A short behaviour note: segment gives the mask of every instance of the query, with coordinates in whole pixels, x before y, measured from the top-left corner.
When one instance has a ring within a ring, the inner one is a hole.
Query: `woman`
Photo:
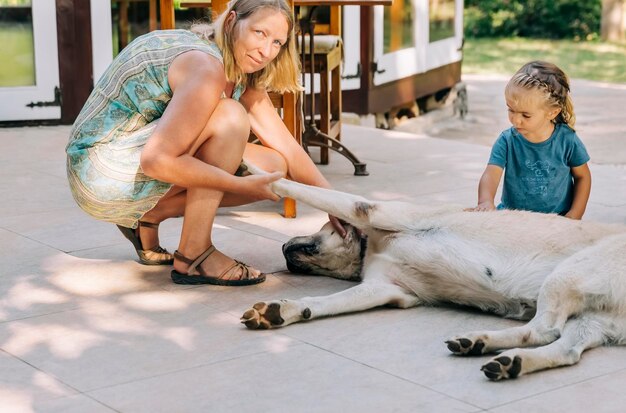
[[[96,218],[114,223],[133,244],[143,264],[158,265],[173,264],[172,278],[174,282],[184,284],[246,285],[262,282],[266,277],[258,271],[221,253],[213,246],[212,227],[218,206],[238,205],[265,199],[278,200],[268,185],[286,174],[295,181],[327,188],[329,184],[288,131],[273,107],[266,89],[282,92],[301,90],[298,83],[299,69],[294,40],[294,18],[285,0],[233,0],[214,24],[191,27],[191,31],[177,30],[151,32],[136,39],[119,54],[97,84],[75,123],[67,149],[69,182],[75,199],[84,210]],[[159,246],[158,225],[166,218],[185,216],[178,250],[172,255]],[[243,156],[273,174],[261,176],[234,176]],[[251,129],[264,146],[246,143]],[[331,216],[332,223],[341,233],[345,232],[338,220]]]

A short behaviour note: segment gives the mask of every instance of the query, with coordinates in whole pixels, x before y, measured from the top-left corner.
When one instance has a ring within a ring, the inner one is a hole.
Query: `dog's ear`
[[[346,235],[343,240],[344,240],[344,244],[345,244],[349,245],[358,240],[354,238],[358,237],[358,232],[355,227],[349,224],[344,223],[344,227],[346,231]]]

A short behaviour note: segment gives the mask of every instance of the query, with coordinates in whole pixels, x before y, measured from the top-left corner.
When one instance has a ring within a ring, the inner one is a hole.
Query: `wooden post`
[[[157,29],[157,5],[156,0],[149,0],[149,31],[153,31]]]
[[[119,12],[119,28],[118,32],[119,38],[119,49],[120,51],[125,48],[128,44],[129,31],[128,14],[128,9],[129,5],[128,0],[122,0],[118,2]]]
[[[160,20],[161,24],[160,26],[162,30],[170,29],[174,29],[175,27],[174,7],[173,0],[160,0],[160,15],[161,19]]]
[[[93,70],[91,26],[90,19],[91,13],[90,2],[86,0],[56,0],[57,37],[59,61],[59,85],[62,93],[61,112],[61,124],[71,124],[76,119],[93,88],[93,81],[92,74]]]

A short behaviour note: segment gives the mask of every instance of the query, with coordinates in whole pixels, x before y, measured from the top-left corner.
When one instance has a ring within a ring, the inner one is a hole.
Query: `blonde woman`
[[[212,227],[217,208],[276,198],[269,187],[270,183],[287,174],[296,181],[326,188],[331,186],[289,133],[271,103],[266,90],[299,91],[299,67],[294,41],[294,18],[285,0],[233,0],[213,25],[198,25],[189,30],[156,31],[137,38],[119,54],[96,85],[75,123],[66,149],[68,177],[73,195],[80,207],[95,218],[114,223],[133,244],[142,263],[150,265],[173,265],[173,282],[184,284],[249,285],[261,282],[266,278],[260,271],[224,255],[213,246]],[[158,224],[168,218],[185,217],[178,249],[173,255],[159,246]],[[264,176],[234,176],[243,156],[273,174]],[[264,146],[246,143],[251,129]],[[338,219],[330,217],[339,232],[345,232]]]

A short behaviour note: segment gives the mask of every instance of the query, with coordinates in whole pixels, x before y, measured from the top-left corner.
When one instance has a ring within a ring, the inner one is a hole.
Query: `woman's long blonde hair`
[[[212,24],[193,24],[190,30],[205,40],[215,42],[222,52],[225,71],[227,79],[237,84],[243,84],[247,87],[261,88],[282,93],[287,92],[297,92],[301,90],[300,80],[300,63],[295,43],[294,27],[295,23],[291,8],[285,0],[231,0],[228,4],[226,11],[219,15]],[[282,47],[276,58],[271,61],[265,68],[257,72],[246,74],[236,65],[233,50],[234,43],[233,34],[238,23],[250,17],[255,13],[265,8],[269,8],[278,11],[284,15],[288,23],[289,28],[287,41]],[[227,24],[227,17],[231,12],[235,12],[237,16],[234,24]]]
[[[532,61],[521,67],[510,80],[506,87],[505,93],[508,93],[510,87],[514,86],[526,89],[535,89],[544,93],[546,104],[550,107],[560,108],[560,112],[552,122],[567,124],[572,130],[574,128],[576,117],[575,118],[573,103],[570,94],[570,86],[568,77],[560,68],[551,63],[543,61]]]

